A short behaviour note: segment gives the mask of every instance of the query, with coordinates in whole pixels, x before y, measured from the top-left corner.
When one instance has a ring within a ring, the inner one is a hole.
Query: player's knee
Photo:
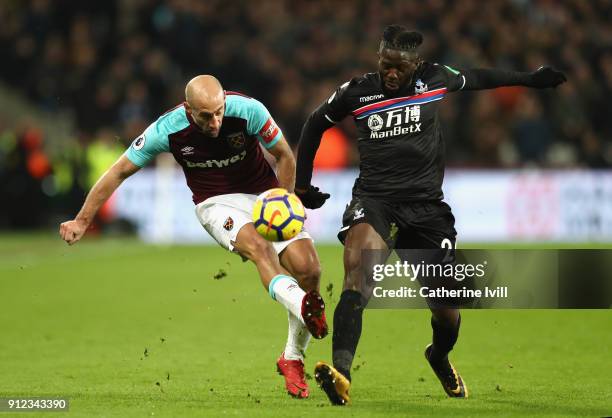
[[[347,248],[344,255],[344,263],[345,271],[350,272],[356,271],[361,269],[361,251],[353,249]]]
[[[344,262],[345,270],[345,275],[343,287],[344,290],[353,290],[362,293],[364,296],[370,292],[373,284],[373,278],[374,264],[379,263],[384,263],[384,258],[380,258],[374,252],[368,256],[364,257],[362,251],[357,249],[347,249],[345,252]]]
[[[257,241],[254,245],[254,252],[256,260],[261,260],[270,261],[277,258],[277,255],[273,247],[269,242],[262,239]]]
[[[359,231],[367,227],[371,229],[369,225],[364,225],[364,227],[358,230],[356,227],[355,231],[349,231],[349,236],[347,240],[348,245],[345,246],[344,261],[345,271],[350,272],[360,272],[366,275],[371,275],[374,264],[384,262],[387,256],[386,245],[376,234],[366,228],[365,231],[369,233],[364,236],[359,236]],[[365,252],[362,250],[369,250]]]
[[[318,288],[321,272],[320,264],[317,262],[307,262],[310,260],[301,260],[292,266],[292,274],[298,281],[301,287],[305,290],[313,290]]]
[[[255,236],[250,239],[244,244],[244,248],[241,252],[248,258],[256,262],[263,262],[267,261],[273,257],[276,257],[276,253],[274,249],[270,243],[261,237]]]
[[[460,313],[458,309],[450,308],[436,308],[431,310],[432,314],[436,322],[442,325],[446,325],[447,326],[452,327],[456,325],[459,319]]]

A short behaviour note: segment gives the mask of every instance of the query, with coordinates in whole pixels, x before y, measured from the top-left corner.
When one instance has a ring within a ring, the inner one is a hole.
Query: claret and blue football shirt
[[[179,105],[161,116],[138,137],[125,152],[125,156],[137,166],[143,167],[153,160],[159,153],[170,152],[184,171],[187,183],[193,194],[193,201],[197,204],[212,196],[223,194],[236,193],[258,194],[271,188],[278,187],[278,181],[273,170],[265,159],[260,143],[266,149],[273,147],[282,137],[282,133],[263,104],[252,98],[233,92],[226,92],[225,111],[219,136],[215,138],[204,135],[187,113],[184,104]]]

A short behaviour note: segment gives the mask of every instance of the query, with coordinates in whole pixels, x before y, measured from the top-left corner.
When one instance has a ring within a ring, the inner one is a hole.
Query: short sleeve
[[[283,135],[280,129],[272,117],[267,109],[262,103],[255,99],[249,99],[250,103],[247,124],[247,134],[256,136],[262,145],[267,149],[271,148],[281,139]]]
[[[143,167],[152,161],[158,154],[169,151],[169,140],[168,135],[185,128],[189,123],[187,119],[183,108],[179,107],[163,115],[157,120],[146,128],[144,132],[132,142],[131,146],[126,150],[124,154],[131,162],[140,167]]]

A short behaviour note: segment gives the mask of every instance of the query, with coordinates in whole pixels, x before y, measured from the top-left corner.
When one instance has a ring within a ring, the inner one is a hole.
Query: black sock
[[[332,347],[333,349],[333,361],[334,367],[350,381],[351,377],[350,372],[353,360],[360,337],[362,329],[362,316],[364,307],[361,293],[351,290],[345,290],[341,295],[340,300],[335,310],[334,314]]]
[[[458,338],[459,330],[461,321],[461,317],[459,316],[456,324],[454,325],[438,320],[432,316],[431,320],[431,324],[433,331],[433,347],[430,355],[430,359],[435,362],[440,361],[446,358],[448,354],[453,348]]]

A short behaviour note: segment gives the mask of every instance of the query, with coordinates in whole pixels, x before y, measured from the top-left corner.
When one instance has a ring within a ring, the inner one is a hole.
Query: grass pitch
[[[464,311],[460,340],[451,358],[469,385],[470,400],[448,399],[423,357],[424,346],[430,341],[429,313],[424,310],[365,311],[364,331],[355,363],[352,406],[342,408],[329,406],[326,398],[311,379],[311,399],[294,401],[285,394],[282,378],[275,373],[275,361],[285,345],[287,323],[285,310],[267,296],[253,266],[217,247],[181,246],[148,246],[137,241],[89,238],[69,248],[56,237],[4,235],[0,240],[0,397],[69,397],[71,410],[65,416],[343,416],[612,416],[612,311],[492,310]],[[342,279],[341,247],[318,247],[323,269],[322,292],[327,301],[329,321],[338,298]],[[311,343],[306,361],[310,374],[317,359],[331,359],[331,337]],[[332,283],[331,294],[325,289]]]

